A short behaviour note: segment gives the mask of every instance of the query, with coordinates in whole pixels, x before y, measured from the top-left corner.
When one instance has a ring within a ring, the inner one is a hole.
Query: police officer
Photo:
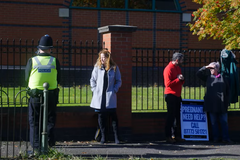
[[[58,102],[58,85],[60,81],[60,64],[57,58],[50,55],[52,51],[53,46],[53,42],[52,38],[48,35],[44,35],[40,40],[38,45],[37,55],[29,59],[25,71],[25,79],[28,85],[29,89],[30,100],[29,105],[29,112],[30,134],[30,140],[31,146],[35,149],[39,149],[41,140],[40,141],[41,135],[41,128],[39,131],[39,127],[43,128],[42,127],[42,116],[43,118],[41,106],[43,103],[43,83],[47,82],[49,84],[48,112],[48,120],[47,124],[48,132],[48,145],[51,147],[55,145],[54,133],[54,129],[56,118],[56,106]]]

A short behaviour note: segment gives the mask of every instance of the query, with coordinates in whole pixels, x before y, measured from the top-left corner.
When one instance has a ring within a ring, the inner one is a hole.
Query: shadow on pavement
[[[117,144],[111,143],[101,144],[97,142],[91,142],[87,143],[83,142],[77,143],[71,142],[73,143],[60,143],[54,147],[65,154],[71,154],[75,156],[79,156],[83,157],[90,158],[98,156],[109,158],[116,158],[114,159],[125,158],[137,157],[148,158],[199,158],[203,159],[216,158],[234,158],[238,159],[240,156],[240,144],[234,143],[236,144],[227,145],[222,143],[200,142],[186,142],[182,143],[170,144],[163,142],[136,143],[127,143]]]

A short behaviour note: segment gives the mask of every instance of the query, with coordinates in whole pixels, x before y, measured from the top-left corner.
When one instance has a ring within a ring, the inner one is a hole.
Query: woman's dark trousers
[[[114,135],[116,145],[117,144],[119,143],[118,136],[118,120],[116,112],[100,112],[98,115],[98,121],[101,132],[101,143],[105,143],[106,139],[106,127],[107,119],[108,117],[112,120],[112,124]]]

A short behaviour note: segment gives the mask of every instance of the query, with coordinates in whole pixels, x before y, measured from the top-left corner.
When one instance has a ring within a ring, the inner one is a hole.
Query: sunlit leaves
[[[203,6],[196,11],[192,13],[194,23],[187,24],[190,26],[190,29],[194,35],[198,35],[199,39],[200,40],[211,37],[214,39],[221,39],[226,46],[227,49],[240,49],[240,6],[240,1],[238,0],[192,0],[195,2],[202,5]]]

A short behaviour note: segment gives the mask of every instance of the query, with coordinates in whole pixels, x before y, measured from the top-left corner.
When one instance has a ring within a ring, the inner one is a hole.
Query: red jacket
[[[182,96],[181,95],[182,86],[184,82],[184,81],[178,79],[177,76],[178,75],[183,73],[181,73],[181,69],[180,67],[173,64],[171,63],[173,62],[169,62],[169,63],[165,68],[163,72],[164,80],[165,89],[164,94],[172,94],[178,97]]]

